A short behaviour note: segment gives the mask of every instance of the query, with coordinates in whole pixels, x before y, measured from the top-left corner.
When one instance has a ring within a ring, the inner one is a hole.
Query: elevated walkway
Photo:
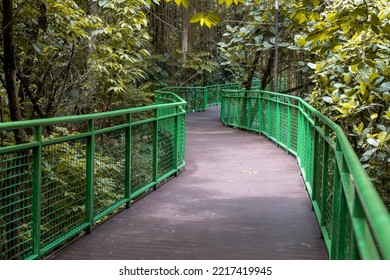
[[[186,167],[178,177],[174,178],[160,188],[95,228],[93,232],[77,240],[54,256],[55,259],[234,259],[327,259],[327,252],[308,196],[295,158],[263,137],[223,126],[219,119],[219,107],[211,107],[204,112],[187,115]]]

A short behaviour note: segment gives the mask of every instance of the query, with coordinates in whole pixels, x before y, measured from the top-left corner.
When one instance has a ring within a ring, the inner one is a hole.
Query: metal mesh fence
[[[0,247],[0,259],[22,259],[32,254],[32,240],[33,220],[32,209],[33,205],[32,172],[33,167],[32,150],[20,150],[20,151],[8,153],[0,155]]]
[[[156,105],[97,114],[20,122],[16,123],[31,136],[29,142],[0,148],[0,259],[36,259],[49,252],[68,240],[80,234],[86,229],[91,230],[94,224],[126,204],[149,187],[157,185],[160,181],[158,177],[168,176],[184,166],[185,142],[185,112],[182,108],[186,103],[173,93],[161,93],[156,99]],[[15,123],[1,123],[0,128],[2,137],[11,137]],[[12,143],[6,138],[1,143]]]
[[[263,91],[241,91],[227,90],[222,93],[221,101],[222,111],[221,119],[224,124],[258,132],[266,136],[297,156],[298,162],[309,193],[313,200],[313,206],[319,220],[324,239],[332,259],[360,258],[367,259],[390,258],[390,235],[383,234],[383,227],[387,228],[390,233],[390,220],[389,215],[341,129],[301,99],[291,96]],[[383,224],[374,226],[375,221],[379,221],[377,214],[380,207],[381,221],[387,221]],[[255,106],[252,98],[256,98],[259,106]],[[254,125],[253,118],[258,119],[259,125]],[[365,244],[357,242],[358,238],[363,239]],[[371,199],[376,201],[374,205]]]
[[[175,169],[175,141],[178,141],[175,138],[175,118],[169,118],[163,120],[159,122],[158,137],[158,155],[157,159],[158,161],[158,165],[157,176],[160,177],[170,172]]]
[[[297,151],[298,139],[298,109],[294,107],[290,107],[290,113],[291,129],[289,134],[290,138],[290,146],[291,150],[295,152]]]
[[[85,186],[85,169],[86,143],[85,139],[64,142],[43,147],[42,156],[42,179],[41,202],[41,247],[45,247],[49,244],[85,222],[85,205],[86,201]]]
[[[97,215],[116,203],[125,197],[125,161],[126,147],[125,130],[121,129],[113,132],[96,135],[96,143],[94,159],[94,172],[95,176],[94,187],[94,214]]]
[[[149,183],[153,181],[153,147],[154,123],[147,123],[132,128],[131,163],[131,179],[132,193],[137,191]]]
[[[166,91],[174,93],[187,102],[184,108],[187,112],[205,111],[207,104],[207,96],[205,99],[205,88],[203,87],[175,87],[171,86],[173,87],[167,87],[159,91]]]
[[[28,121],[17,125],[31,136],[28,143],[0,148],[0,259],[20,259],[37,258],[86,229],[92,227],[96,220],[120,207],[145,190],[156,185],[167,176],[176,172],[184,165],[185,147],[185,105],[191,111],[203,110],[221,97],[221,119],[225,124],[259,132],[278,143],[296,156],[309,192],[317,204],[315,209],[331,258],[362,258],[366,259],[385,258],[390,259],[390,220],[389,215],[341,129],[299,98],[268,92],[239,90],[239,84],[217,85],[218,91],[199,87],[176,88],[179,95],[188,100],[187,104],[175,94],[159,91],[155,100],[158,105],[72,118],[61,118],[45,120]],[[2,143],[7,143],[7,138],[16,127],[12,124],[0,124]],[[49,134],[59,129],[55,137],[43,137],[42,130]],[[221,93],[222,89],[237,89]]]

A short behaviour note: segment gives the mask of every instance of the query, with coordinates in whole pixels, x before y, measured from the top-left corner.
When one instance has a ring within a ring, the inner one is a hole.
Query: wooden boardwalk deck
[[[224,127],[219,120],[218,107],[213,107],[204,112],[187,115],[187,137],[186,166],[181,174],[160,188],[97,227],[92,233],[79,239],[56,254],[53,259],[147,259],[151,260],[162,259],[177,260],[229,259],[326,259],[327,255],[324,243],[320,236],[320,232],[295,159],[263,137],[234,129]]]

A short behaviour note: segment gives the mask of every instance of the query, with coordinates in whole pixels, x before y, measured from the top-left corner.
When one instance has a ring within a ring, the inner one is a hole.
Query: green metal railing
[[[126,205],[128,208],[133,199],[176,173],[184,166],[185,136],[185,110],[186,102],[174,94],[167,92],[161,92],[155,95],[155,105],[144,107],[96,114],[6,123],[0,123],[0,137],[7,139],[12,138],[12,130],[23,129],[31,136],[30,142],[18,145],[4,144],[0,149],[0,259],[38,259],[66,241],[78,235],[85,230],[90,231],[94,225],[107,215]]]
[[[212,105],[221,104],[221,120],[226,125],[258,132],[296,156],[331,259],[390,259],[390,217],[341,128],[328,119],[301,99],[293,96],[257,90],[249,91],[240,90],[240,83],[200,87],[169,87],[155,92],[155,105],[139,108],[88,115],[7,123],[0,123],[0,137],[10,139],[14,129],[25,129],[32,138],[27,144],[0,146],[0,259],[36,259],[84,231],[91,231],[94,224],[125,205],[128,207],[133,199],[176,173],[184,166],[185,140],[185,111],[201,111]],[[260,86],[257,80],[253,88]]]
[[[390,216],[341,128],[298,97],[257,90],[250,91],[238,90],[225,90],[221,96],[221,120],[226,125],[258,132],[275,142],[296,157],[304,180],[328,250],[330,259],[390,259]]]
[[[172,86],[166,87],[155,92],[164,92],[166,91],[174,93],[183,99],[187,102],[185,109],[188,112],[192,112],[205,111],[208,106],[216,105],[220,103],[220,94],[223,89],[241,89],[241,83],[229,83],[223,84],[214,85],[203,87],[186,87]]]

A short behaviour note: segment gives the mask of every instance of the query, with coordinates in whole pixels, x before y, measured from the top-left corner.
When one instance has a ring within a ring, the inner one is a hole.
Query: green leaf
[[[317,65],[313,63],[308,63],[308,65],[307,63],[308,67],[314,70],[316,70]]]
[[[348,66],[350,67],[348,68],[351,73],[354,74],[358,73],[358,66],[356,65],[350,65],[352,66]]]
[[[298,40],[297,38],[297,43],[302,47],[306,45],[306,41],[305,38],[299,38]]]
[[[372,138],[368,138],[367,140],[368,144],[369,144],[375,147],[378,147],[378,141]]]
[[[332,97],[327,96],[323,96],[322,99],[326,102],[330,104],[334,104],[333,99]]]
[[[378,90],[383,91],[390,91],[390,82],[384,82],[386,83],[382,83],[378,89]]]
[[[205,14],[202,12],[200,12],[191,17],[190,22],[193,23],[199,22],[200,20],[205,18]]]

